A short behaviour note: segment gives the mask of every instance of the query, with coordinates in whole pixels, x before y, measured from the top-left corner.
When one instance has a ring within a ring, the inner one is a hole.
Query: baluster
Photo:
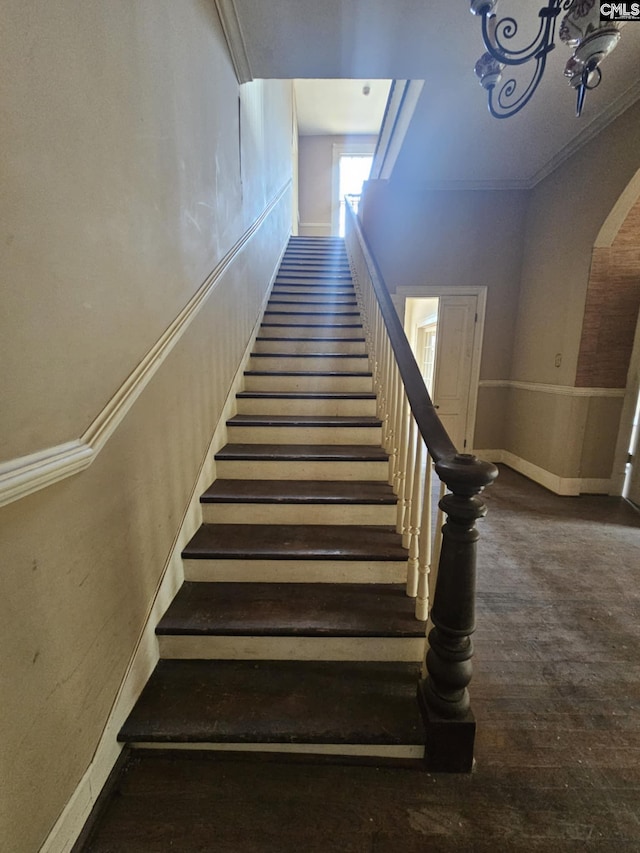
[[[423,497],[420,530],[418,558],[418,579],[416,605],[416,618],[422,621],[426,620],[428,615],[429,593],[429,576],[432,559],[432,485],[431,487],[433,465],[431,456],[427,453],[423,487]]]
[[[410,540],[411,512],[413,489],[415,457],[416,453],[416,425],[407,400],[408,434],[406,444],[404,468],[405,475],[404,480],[404,487],[402,491],[402,510],[399,514],[397,532],[401,533],[403,538],[403,546],[408,549]]]
[[[422,507],[420,498],[422,493],[421,484],[423,452],[423,441],[416,427],[414,431],[415,443],[415,450],[413,464],[411,506],[409,524],[409,540],[408,547],[409,551],[408,564],[407,595],[416,598],[418,591],[419,563],[419,553],[421,530],[421,517]]]
[[[390,427],[389,438],[390,442],[389,455],[389,476],[388,481],[390,485],[394,486],[397,464],[398,442],[397,431],[398,421],[399,391],[400,379],[398,370],[394,360],[391,358],[390,383],[390,395],[389,399],[390,411],[389,423]]]
[[[426,657],[427,676],[419,682],[418,694],[427,730],[426,760],[430,769],[453,772],[468,772],[472,769],[475,732],[475,720],[470,709],[468,686],[472,673],[471,661],[473,650],[471,635],[475,628],[475,581],[477,530],[474,522],[486,514],[486,507],[478,495],[497,477],[497,469],[490,463],[483,462],[469,454],[458,454],[436,464],[436,470],[451,492],[442,497],[440,504],[447,517],[443,532],[438,574],[430,617],[433,627],[429,633],[429,650]]]
[[[383,359],[381,383],[381,418],[383,422],[383,447],[388,454],[390,453],[392,441],[391,436],[391,418],[389,401],[390,399],[390,384],[391,380],[390,367],[390,356],[389,358],[390,346],[389,340],[385,333],[382,338],[383,354]]]
[[[401,512],[398,516],[396,527],[398,533],[402,533],[402,523],[404,510],[406,471],[406,457],[408,433],[408,400],[404,391],[404,386],[400,383],[399,388],[398,421],[397,462],[394,479],[394,490],[398,497],[398,502]]]

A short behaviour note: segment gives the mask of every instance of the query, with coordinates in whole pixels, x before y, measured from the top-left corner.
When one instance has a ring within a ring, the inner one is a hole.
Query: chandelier
[[[543,75],[548,55],[555,47],[554,41],[557,21],[561,13],[565,12],[559,27],[559,39],[574,52],[566,64],[564,73],[577,94],[576,115],[581,116],[586,92],[599,86],[603,74],[599,66],[603,58],[614,49],[620,37],[620,24],[610,21],[600,22],[600,3],[595,0],[551,0],[538,11],[539,23],[538,32],[528,45],[518,46],[518,24],[513,17],[498,18],[495,12],[497,0],[470,0],[471,13],[482,17],[482,35],[486,50],[475,66],[475,72],[488,95],[489,110],[495,118],[507,118],[519,112],[531,99]],[[502,82],[504,68],[523,65],[533,62],[533,71],[528,85],[513,77]]]

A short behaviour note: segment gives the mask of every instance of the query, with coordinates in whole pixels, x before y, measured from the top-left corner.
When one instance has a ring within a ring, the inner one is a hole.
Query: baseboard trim
[[[260,215],[210,273],[188,303],[129,376],[79,439],[51,447],[26,456],[13,459],[0,465],[0,506],[13,502],[86,469],[90,466],[184,333],[231,265],[288,192],[291,185],[290,179],[278,192]]]
[[[480,458],[495,463],[502,463],[556,494],[563,496],[576,496],[582,494],[612,494],[612,483],[611,478],[565,478],[544,469],[508,451],[501,449],[482,449],[473,451]]]
[[[181,524],[171,549],[139,639],[119,690],[92,761],[43,845],[39,853],[68,853],[75,843],[91,813],[124,747],[117,742],[117,735],[159,660],[159,647],[155,629],[183,582],[184,572],[181,553],[202,522],[200,496],[216,477],[215,453],[227,442],[227,420],[236,413],[236,394],[242,387],[244,375],[280,263],[286,248],[285,244],[276,264],[253,330],[233,380],[211,441],[205,454]]]

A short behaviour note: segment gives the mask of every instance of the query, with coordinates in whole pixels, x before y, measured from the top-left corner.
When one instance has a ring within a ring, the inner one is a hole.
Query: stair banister
[[[431,628],[425,665],[426,675],[417,686],[427,737],[426,762],[429,769],[463,773],[472,770],[475,722],[470,706],[468,686],[471,679],[473,646],[471,636],[475,629],[476,521],[487,513],[479,494],[497,478],[497,467],[468,453],[458,453],[436,412],[382,275],[354,210],[346,203],[346,244],[366,335],[376,389],[379,393],[384,445],[390,457],[390,480],[399,495],[397,528],[410,552],[406,594],[416,597],[416,617],[425,619],[428,611]],[[431,476],[432,464],[441,481],[438,525],[443,512],[448,519],[434,538],[431,529]]]

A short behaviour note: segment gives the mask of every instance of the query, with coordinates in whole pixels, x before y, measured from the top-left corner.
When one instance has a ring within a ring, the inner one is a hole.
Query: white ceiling
[[[640,97],[640,24],[628,23],[616,49],[603,63],[603,82],[598,89],[588,94],[582,119],[575,119],[575,97],[562,73],[570,52],[561,42],[550,55],[545,76],[533,100],[515,118],[496,120],[487,113],[486,96],[473,74],[473,65],[483,51],[478,18],[471,15],[465,0],[273,0],[218,0],[220,5],[232,6],[238,18],[248,65],[254,78],[324,78],[391,79],[422,79],[426,81],[397,167],[419,180],[442,183],[523,185],[531,182],[560,158],[562,152],[575,146]],[[538,5],[528,0],[503,0],[500,11],[535,24]]]
[[[360,80],[296,79],[294,83],[299,133],[305,135],[378,134],[386,106],[391,80]]]

